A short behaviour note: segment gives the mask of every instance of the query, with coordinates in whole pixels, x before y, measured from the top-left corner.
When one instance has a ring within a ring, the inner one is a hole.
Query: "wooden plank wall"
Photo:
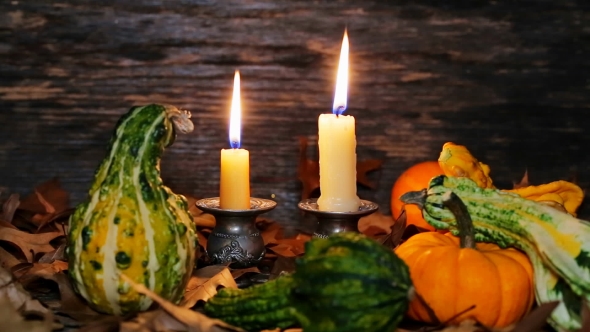
[[[0,185],[22,194],[30,193],[35,184],[57,176],[72,195],[73,205],[83,199],[117,119],[133,105],[155,102],[168,103],[192,111],[196,132],[178,138],[162,160],[163,181],[176,192],[199,197],[218,196],[219,150],[227,147],[227,127],[233,72],[238,68],[242,72],[243,120],[243,146],[251,152],[251,179],[253,196],[268,198],[274,194],[280,205],[270,216],[286,224],[299,221],[300,184],[297,179],[298,137],[304,136],[311,142],[310,157],[315,155],[318,115],[331,110],[336,66],[343,30],[348,27],[351,46],[351,79],[348,114],[356,116],[359,160],[378,157],[384,161],[382,170],[371,175],[378,184],[377,190],[360,189],[361,196],[379,202],[383,213],[388,213],[391,185],[404,169],[419,161],[436,159],[444,142],[451,141],[467,145],[474,155],[490,165],[496,185],[507,188],[528,169],[533,184],[574,177],[585,190],[590,184],[590,120],[590,9],[587,1],[355,1],[209,1],[205,0],[73,1],[0,1]]]

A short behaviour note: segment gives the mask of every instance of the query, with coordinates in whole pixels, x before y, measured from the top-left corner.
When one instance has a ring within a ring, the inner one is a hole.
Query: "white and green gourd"
[[[180,110],[174,106],[152,104],[133,108],[119,120],[109,146],[107,155],[98,168],[86,201],[78,205],[70,218],[70,228],[67,240],[67,251],[69,262],[69,272],[74,288],[95,310],[109,314],[120,315],[147,310],[152,303],[151,299],[137,292],[121,277],[124,275],[172,302],[178,302],[182,296],[193,269],[199,247],[194,225],[185,196],[175,194],[163,184],[160,174],[160,159],[165,148],[173,143],[177,132],[188,133],[194,129],[189,112]]]
[[[432,178],[428,188],[422,191],[405,193],[401,198],[403,202],[421,206],[424,218],[430,224],[439,229],[447,229],[454,233],[458,233],[455,217],[451,211],[444,206],[443,201],[452,193],[458,196],[465,205],[473,222],[477,241],[495,243],[502,247],[515,247],[524,251],[529,257],[533,265],[535,277],[535,290],[537,302],[542,303],[559,300],[559,305],[552,313],[549,322],[559,331],[577,331],[581,326],[582,298],[590,304],[590,223],[541,203],[523,198],[515,194],[493,189],[482,189],[470,178],[448,177],[443,175]]]

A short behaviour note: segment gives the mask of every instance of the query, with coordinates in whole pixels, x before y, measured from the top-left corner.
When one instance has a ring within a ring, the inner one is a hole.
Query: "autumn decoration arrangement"
[[[87,200],[71,210],[67,196],[55,179],[36,188],[34,194],[21,200],[15,193],[3,201],[0,228],[0,331],[264,331],[268,332],[399,331],[525,332],[551,328],[560,331],[590,331],[590,224],[575,217],[585,195],[575,183],[560,181],[534,186],[524,182],[511,189],[495,188],[487,165],[477,160],[464,145],[445,143],[438,160],[419,163],[406,170],[393,185],[391,198],[392,216],[376,213],[360,220],[359,233],[345,232],[322,239],[300,231],[287,235],[277,222],[258,217],[256,225],[265,244],[265,257],[256,267],[242,268],[212,264],[204,250],[216,220],[196,207],[194,198],[177,195],[164,185],[159,172],[160,156],[178,134],[193,130],[190,114],[172,106],[148,105],[133,108],[119,120],[105,159],[97,169]],[[309,197],[318,186],[317,164],[305,158],[304,140],[298,174],[305,188],[302,197]],[[382,166],[380,161],[362,161],[357,182],[372,186],[365,173]]]

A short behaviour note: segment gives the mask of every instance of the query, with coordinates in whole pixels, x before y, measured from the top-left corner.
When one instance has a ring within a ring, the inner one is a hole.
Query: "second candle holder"
[[[251,208],[246,210],[229,210],[220,208],[219,197],[215,197],[198,200],[195,205],[204,212],[212,214],[216,220],[216,224],[209,237],[206,250],[211,262],[215,264],[225,264],[229,263],[234,267],[248,267],[257,265],[262,259],[265,253],[265,248],[263,240],[255,224],[256,217],[275,208],[277,203],[271,200],[256,198],[250,198],[250,202]]]
[[[365,200],[361,200],[359,208],[357,211],[345,212],[339,212],[323,211],[319,210],[317,203],[317,198],[302,200],[298,205],[299,209],[315,216],[318,221],[318,226],[314,234],[315,237],[326,238],[337,233],[344,232],[359,232],[358,227],[358,222],[361,217],[369,215],[378,210],[378,204]]]

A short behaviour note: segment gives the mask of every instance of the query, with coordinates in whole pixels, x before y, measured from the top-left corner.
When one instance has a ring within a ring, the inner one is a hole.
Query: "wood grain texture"
[[[0,185],[25,195],[38,183],[57,175],[75,203],[84,199],[96,167],[105,154],[105,147],[118,118],[134,104],[169,103],[192,111],[196,132],[180,137],[166,153],[161,165],[164,182],[176,192],[199,197],[218,196],[220,149],[228,147],[227,131],[233,71],[238,68],[242,73],[243,121],[243,147],[250,151],[252,195],[264,198],[275,197],[280,206],[269,215],[283,223],[296,223],[300,217],[297,207],[301,185],[297,180],[298,136],[307,137],[315,156],[318,115],[330,111],[339,49],[344,27],[348,28],[351,46],[350,92],[348,113],[357,119],[358,159],[383,158],[383,170],[371,175],[378,184],[377,190],[359,189],[361,197],[379,202],[383,213],[388,213],[391,185],[403,170],[416,162],[436,159],[445,141],[467,145],[474,155],[491,166],[495,184],[507,188],[528,169],[533,184],[575,176],[585,190],[590,184],[590,119],[590,8],[586,1],[354,1],[320,2],[298,1],[191,1],[187,0],[93,1],[31,1],[0,1],[0,133]],[[590,217],[584,208],[580,216]]]

